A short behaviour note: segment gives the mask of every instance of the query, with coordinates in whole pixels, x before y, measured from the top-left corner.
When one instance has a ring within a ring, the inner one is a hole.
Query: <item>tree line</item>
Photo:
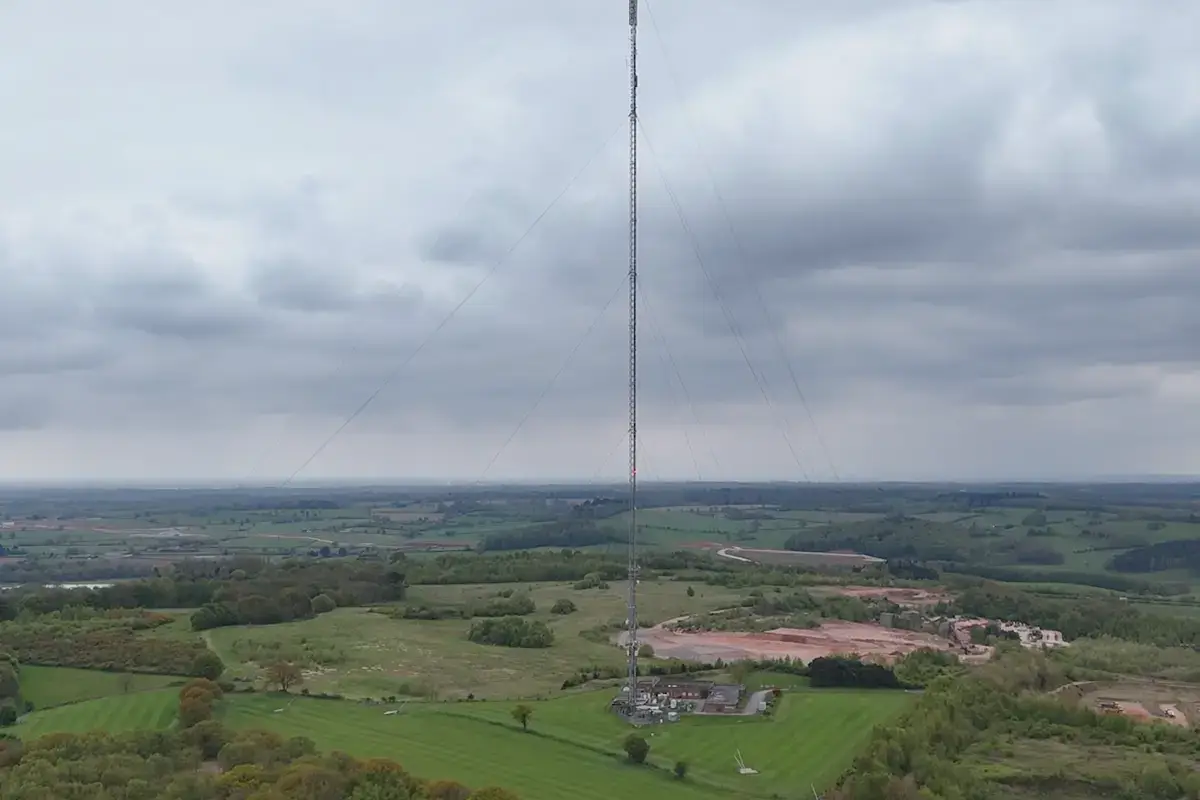
[[[1138,723],[1125,716],[1101,715],[1062,696],[1047,695],[1048,691],[1067,682],[1070,676],[1040,653],[1013,646],[1002,648],[998,661],[962,675],[937,679],[906,715],[892,724],[876,727],[869,744],[835,789],[826,794],[827,800],[921,800],[941,798],[1009,798],[1021,792],[1050,797],[1109,797],[1133,800],[1200,796],[1200,775],[1193,768],[1200,751],[1200,742],[1191,731],[1173,726]],[[1102,747],[1104,759],[1079,758],[1067,769],[1061,759],[1042,763],[1020,762],[1021,769],[1005,769],[997,760],[1018,758],[1015,746],[1023,743],[1046,752],[1053,742],[1061,751],[1078,746],[1080,755]]]
[[[1179,569],[1194,571],[1200,571],[1200,540],[1190,539],[1186,540],[1172,540],[1134,548],[1113,556],[1107,566],[1114,571],[1126,573],[1145,573]]]
[[[275,733],[259,730],[230,731],[214,720],[204,720],[173,731],[147,731],[118,735],[101,733],[48,735],[26,743],[11,737],[0,738],[0,800],[29,800],[33,798],[87,798],[91,800],[234,800],[242,798],[312,800],[518,800],[514,793],[493,786],[472,790],[453,781],[423,779],[411,774],[396,762],[384,759],[357,759],[342,753],[320,754],[312,741],[302,737],[284,738]],[[201,768],[205,763],[219,766],[219,770]]]
[[[486,534],[475,548],[480,552],[521,550],[541,547],[578,548],[626,541],[626,537],[612,530],[598,527],[591,519],[568,518],[538,525]]]
[[[18,660],[14,654],[0,650],[0,727],[6,727],[15,723],[21,711],[25,710],[24,704],[21,698],[20,683],[20,666]]]
[[[93,609],[200,608],[193,620],[195,630],[238,624],[269,624],[314,616],[317,607],[355,606],[403,599],[407,583],[403,572],[386,564],[341,560],[290,559],[275,563],[262,559],[242,557],[217,561],[186,560],[178,563],[158,577],[92,589],[20,589],[0,595],[0,620],[14,619],[23,611],[40,615],[76,606]]]
[[[98,612],[91,609],[69,608],[39,616],[28,616],[0,623],[0,645],[22,663],[38,665],[197,676],[216,678],[223,672],[224,664],[198,639],[181,639],[142,635],[143,632],[172,621],[169,616],[139,610]]]
[[[239,624],[266,624],[308,618],[328,608],[403,601],[408,585],[544,582],[575,582],[582,589],[626,578],[625,558],[607,554],[564,549],[548,551],[521,551],[490,554],[443,554],[432,558],[410,559],[397,552],[387,564],[346,559],[291,558],[276,562],[243,556],[219,560],[183,560],[150,579],[129,581],[102,588],[55,589],[27,587],[0,594],[0,620],[14,620],[20,613],[45,614],[79,606],[97,610],[152,608],[199,608],[192,621],[196,630]],[[722,586],[799,586],[821,570],[796,566],[752,565],[714,559],[707,554],[682,551],[673,553],[647,553],[643,559],[642,580],[665,578]]]
[[[942,607],[941,611],[957,611],[968,615],[1000,620],[1018,621],[1041,628],[1061,631],[1066,639],[1109,637],[1162,647],[1185,646],[1200,646],[1200,620],[1182,616],[1149,613],[1116,598],[1108,597],[1050,598],[995,584],[987,584],[962,591],[952,606]]]

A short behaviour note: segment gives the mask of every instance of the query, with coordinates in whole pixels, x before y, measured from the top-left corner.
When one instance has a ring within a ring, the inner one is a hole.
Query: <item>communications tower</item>
[[[637,368],[638,364],[637,335],[638,282],[637,259],[637,91],[638,87],[637,64],[637,34],[638,0],[629,0],[629,54],[628,58],[629,90],[628,134],[629,138],[628,233],[628,276],[629,280],[628,319],[628,473],[630,506],[628,541],[628,589],[626,643],[628,655],[625,694],[626,713],[632,717],[637,703],[639,633],[638,628],[637,595],[639,577],[637,501]]]

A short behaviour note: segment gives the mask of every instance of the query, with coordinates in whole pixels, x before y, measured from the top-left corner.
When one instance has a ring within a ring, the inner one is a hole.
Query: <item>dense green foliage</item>
[[[1192,767],[1200,755],[1200,741],[1191,731],[1167,725],[1145,725],[1122,716],[1099,715],[1064,698],[1043,694],[1066,680],[1064,675],[1044,655],[1019,650],[1005,652],[1000,661],[959,679],[942,678],[929,688],[911,712],[895,724],[877,729],[868,748],[828,800],[933,800],[965,798],[984,800],[1014,796],[1005,781],[1058,797],[1090,796],[1135,799],[1194,797],[1200,795],[1200,775]],[[1078,747],[1103,747],[1111,754],[1120,754],[1127,767],[1123,778],[1097,764],[1093,771],[1068,775],[1051,762],[1039,773],[1028,763],[1020,773],[981,769],[973,760],[1015,753],[1022,742],[1032,742],[1044,751],[1056,743]]]
[[[411,800],[455,797],[447,792],[456,786],[443,781],[424,781],[411,775],[395,762],[380,759],[358,760],[342,753],[318,754],[312,741],[297,737],[286,739],[270,732],[253,730],[230,732],[214,721],[203,721],[176,732],[141,732],[115,736],[98,733],[82,735],[54,734],[23,744],[13,739],[0,739],[0,800],[255,800]],[[485,787],[472,793],[464,790],[457,797],[472,800],[513,796]],[[219,765],[220,771],[204,767],[206,763]]]
[[[1078,638],[1108,636],[1134,642],[1163,646],[1200,645],[1200,619],[1147,613],[1116,598],[1106,597],[1063,599],[1046,597],[995,584],[971,588],[961,593],[954,605],[962,613],[991,619],[1019,621],[1042,628],[1061,631],[1068,641]]]
[[[1185,594],[1190,590],[1188,584],[1168,583],[1155,583],[1122,575],[1094,572],[1077,572],[1069,570],[1041,570],[983,564],[948,563],[943,566],[947,572],[964,576],[968,575],[995,581],[1022,583],[1055,583],[1097,587],[1136,594],[1153,594],[1160,595]]]
[[[513,594],[509,592],[508,596],[497,596],[480,601],[456,604],[438,604],[428,603],[408,604],[404,608],[390,613],[396,618],[428,620],[485,618],[528,615],[536,612],[536,603],[526,594]]]
[[[1172,540],[1134,548],[1113,556],[1109,563],[1109,568],[1118,572],[1135,573],[1142,573],[1180,569],[1200,571],[1200,540],[1189,539],[1185,540]]]
[[[909,559],[945,561],[960,560],[970,555],[973,542],[965,536],[963,528],[953,524],[900,515],[891,515],[882,519],[836,524],[814,529],[803,529],[789,537],[785,544],[786,549],[804,551],[812,550],[819,551],[849,550],[887,559]],[[977,542],[974,549],[984,550]]]
[[[17,659],[13,654],[0,650],[0,727],[6,727],[13,724],[19,715],[22,706],[20,680],[20,667]]]
[[[179,692],[178,720],[181,727],[189,728],[212,718],[215,705],[223,697],[223,692],[219,685],[212,681],[204,678],[196,678],[185,684]]]
[[[525,648],[543,648],[551,646],[554,640],[554,634],[544,623],[510,616],[506,617],[484,619],[473,623],[468,633],[468,639],[474,643]]]
[[[181,639],[144,635],[147,631],[172,621],[171,617],[150,612],[117,610],[104,612],[68,607],[60,611],[0,623],[0,643],[22,663],[50,666],[65,666],[120,671],[136,671],[183,675],[210,675],[219,664],[200,639]]]
[[[785,544],[786,549],[823,551],[850,550],[886,559],[916,577],[933,577],[916,574],[915,562],[932,562],[941,564],[1060,565],[1066,561],[1061,551],[1044,543],[1041,539],[1054,533],[1046,529],[1031,528],[1020,538],[1007,537],[995,532],[965,527],[955,522],[945,522],[898,514],[892,514],[879,519],[834,524],[813,529],[802,529],[788,538]],[[1031,514],[1032,521],[1039,519]]]
[[[812,687],[820,688],[831,687],[882,688],[899,689],[901,685],[893,670],[880,664],[865,663],[858,659],[841,657],[818,657],[807,663],[807,670]]]
[[[533,526],[488,534],[480,542],[476,548],[481,552],[494,551],[519,550],[542,547],[577,548],[626,541],[623,537],[608,528],[598,528],[592,520],[572,519],[568,518]]]
[[[277,566],[261,563],[228,571],[230,565],[217,565],[210,580],[219,580],[219,586],[214,592],[211,600],[193,614],[191,620],[193,629],[202,630],[230,625],[249,624],[261,625],[315,617],[312,599],[323,595],[336,606],[346,607],[402,599],[405,592],[405,577],[400,571],[372,563],[305,560],[286,560]],[[196,566],[189,563],[189,571],[195,574]]]
[[[97,589],[24,589],[0,600],[0,619],[14,619],[21,610],[42,614],[76,605],[99,610],[146,608],[202,608],[193,621],[196,630],[235,624],[266,624],[313,616],[312,598],[324,594],[337,606],[353,606],[403,599],[405,588],[405,574],[384,564],[329,560],[291,559],[275,564],[262,559],[241,557],[222,561],[182,561],[168,575],[150,580],[125,582]]]

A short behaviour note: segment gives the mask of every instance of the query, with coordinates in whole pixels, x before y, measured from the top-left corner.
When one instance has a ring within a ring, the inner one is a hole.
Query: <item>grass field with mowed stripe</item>
[[[915,695],[897,691],[872,690],[801,689],[787,693],[773,718],[745,717],[684,717],[680,722],[644,729],[651,746],[651,760],[669,770],[677,760],[689,763],[689,774],[698,780],[738,791],[751,790],[756,794],[789,796],[814,784],[818,789],[833,784],[865,745],[875,725],[896,719],[915,699]],[[534,710],[530,729],[618,753],[629,728],[605,710],[612,695],[605,691],[529,704]],[[454,711],[512,725],[511,704],[483,703],[454,706]],[[736,755],[739,750],[747,765],[759,771],[758,775],[744,776],[737,774]]]
[[[296,698],[294,703],[276,696],[240,695],[228,697],[220,718],[229,726],[272,730],[286,736],[307,736],[323,750],[339,750],[361,757],[392,758],[418,777],[452,779],[474,787],[497,785],[517,792],[523,800],[557,800],[568,797],[583,800],[610,800],[614,797],[652,797],[667,800],[699,800],[726,797],[728,792],[675,780],[664,772],[622,764],[615,756],[574,744],[522,733],[519,729],[501,727],[454,713],[468,704],[411,704],[400,714],[385,717],[382,708],[336,701]]]
[[[178,689],[164,689],[109,697],[70,704],[31,713],[9,731],[25,740],[51,733],[82,733],[95,730],[117,733],[139,730],[163,730],[174,724],[178,705]]]
[[[497,785],[516,791],[525,800],[550,800],[563,797],[598,800],[619,796],[688,800],[746,797],[798,796],[831,785],[862,749],[875,725],[897,718],[916,696],[894,691],[817,690],[800,688],[786,694],[774,717],[686,717],[679,723],[641,729],[651,745],[650,768],[624,764],[621,743],[631,730],[606,709],[613,693],[606,689],[528,704],[535,709],[526,735],[510,715],[517,702],[408,703],[397,714],[385,716],[385,707],[343,701],[261,694],[227,694],[217,715],[229,727],[273,730],[283,736],[305,736],[323,750],[340,750],[356,756],[392,758],[420,778],[456,780],[473,787]],[[176,690],[170,689],[97,699],[34,712],[13,729],[23,739],[56,732],[159,730],[173,726],[177,704]],[[734,756],[739,750],[747,765],[759,771],[758,775],[738,775]],[[677,760],[689,765],[689,779],[676,781],[670,773]]]
[[[22,665],[20,676],[21,696],[33,703],[35,709],[41,709],[105,697],[131,694],[181,685],[189,679],[185,677],[133,673],[123,673],[71,668]]]

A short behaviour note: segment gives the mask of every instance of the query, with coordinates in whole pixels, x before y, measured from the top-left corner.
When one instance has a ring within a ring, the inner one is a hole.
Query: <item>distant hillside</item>
[[[836,524],[823,528],[801,530],[787,539],[785,547],[791,550],[810,550],[822,552],[837,550],[850,550],[885,559],[909,559],[945,561],[968,560],[974,556],[982,555],[986,550],[981,544],[973,546],[966,529],[947,522],[940,522],[905,516],[894,515],[882,519]]]

